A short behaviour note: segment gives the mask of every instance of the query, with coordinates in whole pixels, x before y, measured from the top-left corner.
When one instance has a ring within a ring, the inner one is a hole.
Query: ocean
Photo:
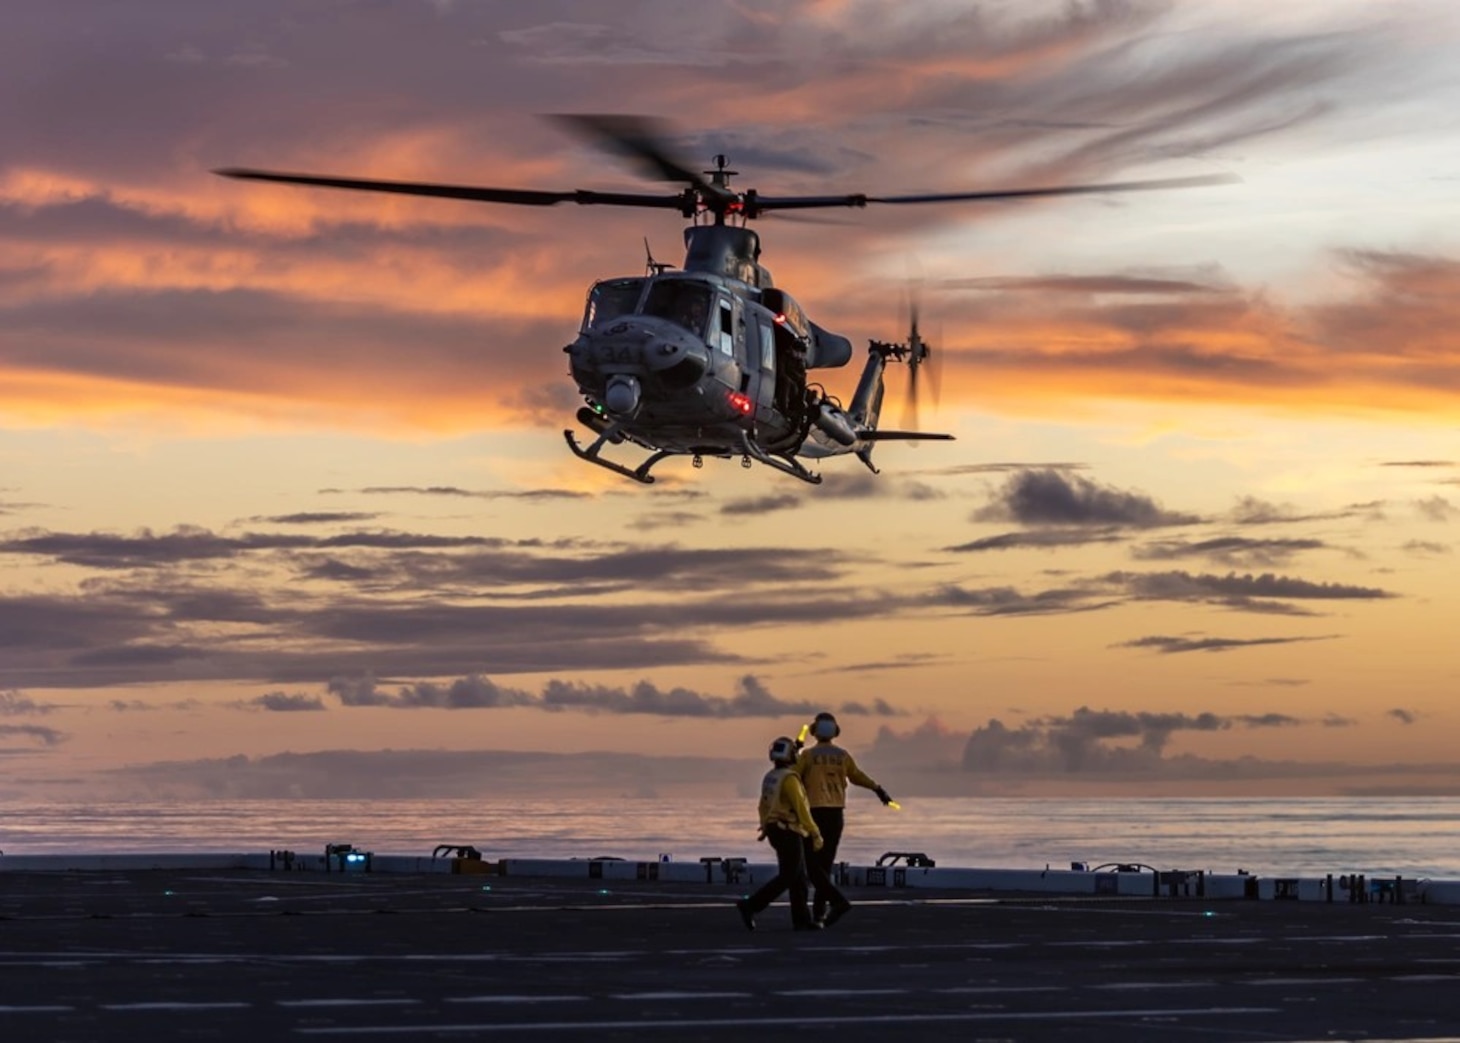
[[[1460,798],[1132,799],[907,798],[901,811],[884,808],[873,798],[854,790],[839,858],[868,865],[887,852],[920,852],[944,866],[1069,869],[1070,864],[1140,863],[1155,868],[1285,875],[1364,874],[1460,880]],[[111,803],[0,800],[0,854],[319,851],[328,843],[347,843],[378,854],[431,854],[436,845],[474,845],[487,857],[596,858],[691,861],[714,856],[772,860],[769,848],[756,842],[753,801],[620,799],[218,800]]]

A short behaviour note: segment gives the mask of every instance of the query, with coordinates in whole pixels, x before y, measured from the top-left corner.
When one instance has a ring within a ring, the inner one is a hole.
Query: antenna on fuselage
[[[644,236],[644,242],[646,257],[646,273],[651,276],[656,276],[673,267],[673,265],[655,261],[652,255],[652,251],[647,236]]]

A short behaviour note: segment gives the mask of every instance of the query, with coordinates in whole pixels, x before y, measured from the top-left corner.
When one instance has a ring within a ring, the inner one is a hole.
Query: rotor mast
[[[726,213],[737,212],[743,214],[743,197],[730,189],[730,178],[739,174],[739,171],[727,167],[728,160],[726,155],[722,153],[713,157],[715,169],[702,171],[710,180],[709,185],[714,192],[702,200],[707,209],[714,214],[716,225],[724,225]]]

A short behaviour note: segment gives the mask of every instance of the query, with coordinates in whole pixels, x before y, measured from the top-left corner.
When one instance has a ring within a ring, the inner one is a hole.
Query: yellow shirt
[[[851,754],[844,749],[830,742],[821,742],[800,752],[795,770],[805,785],[810,807],[844,807],[848,782],[873,790],[879,789],[877,782],[858,768]]]
[[[763,829],[770,826],[788,829],[806,837],[819,838],[820,832],[810,814],[804,787],[792,766],[774,768],[764,777],[759,805],[760,824]]]

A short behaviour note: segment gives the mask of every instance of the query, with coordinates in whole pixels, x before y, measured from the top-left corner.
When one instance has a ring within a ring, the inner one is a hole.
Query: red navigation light
[[[727,397],[728,401],[732,408],[741,414],[747,416],[751,414],[753,409],[753,404],[750,398],[741,392],[730,392]]]
[[[777,325],[785,325],[787,321],[786,315],[782,313],[775,316],[774,321]]]

